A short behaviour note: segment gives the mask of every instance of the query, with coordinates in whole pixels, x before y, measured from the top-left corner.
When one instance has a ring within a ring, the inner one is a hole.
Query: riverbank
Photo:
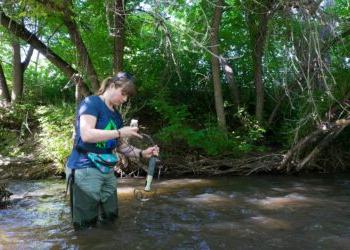
[[[32,179],[41,179],[49,177],[58,174],[57,170],[54,164],[47,160],[37,159],[32,156],[22,157],[5,157],[0,155],[0,180],[13,179],[31,180]]]
[[[266,134],[262,139],[262,134],[251,136],[256,139],[238,139],[236,138],[247,136],[244,131],[237,135],[235,140],[230,142],[230,138],[221,133],[213,134],[209,138],[204,131],[189,130],[179,138],[168,131],[173,136],[164,138],[155,132],[163,129],[151,127],[155,124],[148,124],[147,127],[141,127],[141,132],[155,135],[153,139],[137,140],[130,139],[130,143],[140,148],[144,148],[153,144],[158,144],[161,149],[161,174],[169,177],[198,176],[213,176],[266,174],[289,174],[313,172],[323,172],[343,171],[349,168],[350,154],[338,154],[339,148],[344,148],[340,145],[336,145],[331,148],[333,158],[329,158],[326,154],[320,158],[315,159],[313,165],[300,167],[298,163],[302,158],[309,158],[302,154],[300,156],[292,154],[293,150],[289,151],[277,142],[276,138],[269,139]],[[68,104],[50,105],[26,104],[28,105],[16,105],[5,108],[0,108],[0,140],[3,142],[0,147],[0,179],[22,179],[26,180],[47,178],[51,176],[60,176],[64,174],[64,166],[72,147],[72,140],[74,117],[75,112],[73,106]],[[144,175],[147,168],[147,162],[125,158],[121,156],[121,160],[118,166],[120,175],[127,176],[133,176]],[[185,141],[186,135],[192,138]],[[205,147],[201,147],[203,141],[205,141]],[[204,149],[215,149],[213,152]],[[338,161],[332,161],[334,157]]]

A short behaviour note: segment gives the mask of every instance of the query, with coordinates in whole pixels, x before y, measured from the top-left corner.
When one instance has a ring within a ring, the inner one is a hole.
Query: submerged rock
[[[6,206],[9,199],[12,194],[10,191],[6,190],[7,183],[3,181],[1,182],[0,183],[0,208],[4,207]]]

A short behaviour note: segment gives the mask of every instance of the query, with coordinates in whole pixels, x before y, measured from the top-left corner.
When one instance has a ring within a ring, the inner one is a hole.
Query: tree
[[[71,0],[67,3],[69,4],[68,9],[67,7],[63,8],[63,14],[64,12],[63,18],[64,22],[68,29],[69,34],[73,43],[75,45],[78,52],[79,62],[81,72],[87,72],[88,78],[90,80],[92,89],[96,93],[99,88],[99,82],[98,77],[90,57],[83,40],[80,34],[78,26],[74,20],[74,13],[71,12],[72,7],[72,2]]]
[[[97,74],[90,57],[87,49],[80,33],[79,28],[75,20],[75,13],[71,10],[73,10],[73,5],[72,0],[67,0],[63,2],[65,3],[60,4],[56,4],[55,2],[48,0],[35,0],[44,5],[49,11],[52,10],[59,13],[57,14],[62,16],[63,21],[68,30],[69,35],[72,42],[75,46],[77,50],[78,54],[79,66],[81,74],[82,73],[86,72],[89,80],[90,80],[93,92],[97,92],[99,88],[99,82]]]
[[[222,15],[223,3],[225,2],[222,0],[218,0],[215,5],[214,9],[214,13],[212,19],[211,29],[210,36],[210,41],[211,59],[212,71],[214,90],[215,105],[217,117],[218,124],[221,129],[227,130],[226,119],[225,117],[224,106],[220,76],[219,48],[219,40],[218,35],[220,26],[220,22]]]
[[[30,46],[27,52],[25,60],[22,63],[21,58],[21,47],[19,39],[15,36],[12,40],[13,58],[13,75],[12,79],[13,85],[11,97],[12,102],[16,102],[22,99],[23,93],[24,84],[23,79],[24,81],[24,73],[29,64],[31,58],[33,53],[34,47]]]
[[[4,13],[2,7],[0,7],[0,24],[12,34],[17,37],[20,38],[30,44],[33,48],[37,50],[44,56],[52,63],[56,66],[70,79],[78,73],[72,66],[65,61],[58,55],[37,38],[37,36],[26,29],[24,25],[20,24],[13,20]],[[81,89],[83,95],[88,95],[89,91],[84,82],[78,76],[77,84]]]
[[[4,72],[1,61],[0,62],[0,96],[5,99],[5,101],[9,103],[11,100],[11,98],[7,84],[6,78]]]
[[[114,73],[118,72],[123,71],[123,66],[124,48],[124,44],[125,38],[124,40],[125,32],[125,8],[126,0],[115,0],[115,6],[114,17],[115,21],[114,36],[114,55],[113,60],[114,58],[113,69]]]
[[[255,88],[256,94],[255,115],[258,122],[263,120],[265,93],[264,95],[263,67],[263,59],[265,46],[268,34],[268,28],[269,22],[273,15],[276,9],[275,0],[262,0],[258,1],[254,0],[247,1],[241,2],[241,4],[248,7],[243,7],[246,11],[247,20],[248,28],[250,34],[251,50],[252,50],[251,54],[253,63],[254,79]]]

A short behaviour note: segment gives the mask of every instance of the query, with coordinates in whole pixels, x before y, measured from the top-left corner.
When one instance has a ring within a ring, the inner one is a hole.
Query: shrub
[[[45,154],[45,157],[52,160],[56,163],[58,167],[58,172],[63,170],[66,159],[70,153],[72,145],[72,138],[75,110],[73,104],[62,104],[60,105],[41,106],[37,109],[36,113],[39,117],[40,127],[40,135],[39,133],[41,151]]]
[[[0,139],[1,143],[0,154],[7,156],[13,157],[26,155],[27,153],[32,151],[31,146],[27,143],[25,143],[25,139],[29,137],[34,130],[36,126],[36,118],[34,114],[35,105],[31,103],[21,104],[23,103],[16,103],[8,107],[0,107]]]
[[[262,138],[265,131],[255,120],[242,111],[238,114],[244,123],[244,127],[237,132],[233,131],[230,133],[223,131],[217,127],[215,123],[211,122],[205,125],[203,129],[198,129],[196,130],[190,126],[191,116],[185,105],[176,106],[172,106],[163,99],[160,98],[152,101],[153,107],[158,111],[165,121],[167,125],[165,126],[158,132],[157,137],[166,145],[177,145],[177,148],[187,148],[191,150],[197,150],[212,156],[224,154],[231,154],[236,156],[242,153],[246,153],[255,148],[254,143],[261,138]]]

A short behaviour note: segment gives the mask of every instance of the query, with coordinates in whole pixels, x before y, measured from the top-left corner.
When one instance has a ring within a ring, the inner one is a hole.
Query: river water
[[[14,194],[9,206],[5,209],[0,210],[0,249],[300,249],[350,249],[350,176],[323,177],[285,177],[255,176],[206,179],[185,179],[161,180],[154,183],[152,192],[145,194],[140,191],[145,179],[118,179],[119,219],[112,225],[92,228],[75,233],[70,223],[70,212],[68,200],[65,196],[65,182],[60,180],[20,182],[10,182],[8,189]]]

